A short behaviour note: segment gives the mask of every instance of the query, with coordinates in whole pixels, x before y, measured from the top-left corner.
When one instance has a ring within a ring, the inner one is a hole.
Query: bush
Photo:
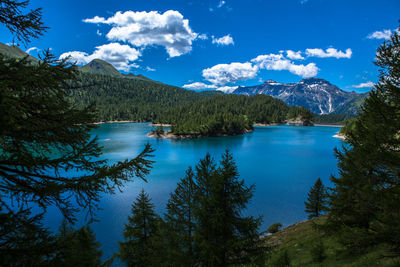
[[[279,231],[281,229],[282,225],[281,223],[275,223],[271,225],[270,225],[268,229],[267,230],[268,233],[275,233]]]
[[[314,244],[313,245],[311,249],[311,253],[312,259],[314,262],[321,262],[326,258],[324,245],[321,239],[317,239],[319,240]]]

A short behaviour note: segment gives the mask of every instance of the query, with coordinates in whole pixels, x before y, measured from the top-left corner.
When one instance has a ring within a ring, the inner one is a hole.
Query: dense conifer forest
[[[288,119],[295,119],[299,117],[305,120],[312,120],[312,114],[308,109],[297,107],[290,107],[282,101],[266,95],[247,96],[229,95],[216,91],[194,92],[152,81],[83,73],[79,73],[77,88],[70,90],[72,102],[79,107],[84,107],[94,102],[99,111],[98,116],[98,121],[121,121],[125,120],[138,121],[151,121],[155,123],[172,124],[171,131],[177,135],[204,135],[211,136],[229,134],[240,134],[252,129],[252,123],[261,123],[265,124],[282,122]]]
[[[347,145],[334,150],[338,161],[338,174],[331,177],[332,186],[327,190],[319,178],[310,190],[304,207],[312,221],[295,225],[282,230],[279,222],[268,228],[272,236],[262,237],[260,217],[247,216],[243,213],[254,195],[255,185],[247,186],[240,176],[233,156],[227,149],[218,163],[209,153],[193,167],[189,167],[167,202],[166,213],[162,216],[156,213],[150,196],[143,191],[134,202],[125,227],[124,240],[119,241],[119,250],[112,258],[102,263],[100,246],[91,228],[87,226],[75,229],[71,226],[77,220],[78,212],[87,211],[88,219],[95,219],[101,198],[122,188],[126,183],[145,178],[153,167],[153,149],[148,143],[136,157],[110,164],[101,158],[102,148],[91,134],[97,120],[131,120],[170,123],[173,132],[177,134],[191,133],[205,135],[234,134],[251,129],[253,123],[270,123],[293,119],[312,120],[313,113],[302,107],[289,107],[281,101],[268,96],[242,96],[226,95],[216,92],[197,93],[136,77],[123,78],[79,73],[76,66],[64,60],[55,60],[48,50],[40,62],[33,65],[29,58],[11,59],[0,56],[0,178],[0,264],[6,266],[108,266],[117,258],[128,266],[322,266],[400,266],[400,252],[400,36],[397,30],[377,51],[375,64],[380,68],[379,81],[366,99],[361,112],[344,130]],[[29,1],[0,0],[0,23],[4,24],[18,40],[27,42],[42,35],[47,28],[43,25],[41,8],[26,11]],[[65,218],[57,233],[50,232],[43,218],[49,208],[56,208]]]

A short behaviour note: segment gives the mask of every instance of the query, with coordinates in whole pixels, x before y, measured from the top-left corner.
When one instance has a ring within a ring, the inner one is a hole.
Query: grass
[[[276,233],[265,237],[265,242],[270,246],[274,246],[266,261],[266,266],[308,266],[313,267],[322,266],[326,267],[333,266],[366,267],[372,266],[395,267],[400,266],[400,257],[395,258],[385,257],[388,248],[383,244],[370,249],[369,251],[361,255],[356,255],[346,252],[344,248],[334,237],[325,235],[312,226],[318,224],[322,224],[327,219],[324,216],[319,218],[294,224]],[[321,251],[323,251],[323,261],[317,262],[317,255],[321,255]],[[286,264],[290,261],[290,265]],[[314,257],[312,252],[314,250]]]

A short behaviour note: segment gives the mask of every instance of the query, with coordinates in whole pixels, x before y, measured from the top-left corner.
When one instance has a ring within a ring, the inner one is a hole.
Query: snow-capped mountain
[[[297,83],[279,83],[269,79],[260,85],[244,87],[241,86],[231,93],[241,95],[250,95],[263,94],[272,96],[282,100],[289,105],[304,106],[313,112],[319,114],[328,114],[333,112],[347,101],[360,95],[354,92],[347,92],[342,90],[336,86],[323,79],[317,78],[306,78]]]

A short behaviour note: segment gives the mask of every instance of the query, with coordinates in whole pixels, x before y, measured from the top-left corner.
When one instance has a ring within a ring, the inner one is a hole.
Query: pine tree
[[[128,222],[125,226],[123,234],[126,241],[122,242],[119,242],[119,257],[129,266],[155,266],[154,261],[158,259],[161,252],[157,248],[155,242],[158,234],[159,220],[160,220],[154,211],[154,207],[147,193],[145,193],[143,189],[132,206],[131,214],[128,218]]]
[[[10,0],[0,0],[0,23],[5,25],[12,33],[14,33],[17,40],[28,43],[30,38],[37,38],[43,34],[48,28],[43,25],[42,18],[42,9],[38,8],[30,11],[24,14],[23,11],[29,4],[29,0],[24,1]]]
[[[311,188],[306,202],[304,202],[306,207],[305,212],[308,213],[308,219],[310,219],[321,216],[327,209],[327,193],[325,188],[320,178],[318,178],[314,185]]]
[[[196,180],[198,185],[197,204],[195,212],[198,222],[198,226],[195,234],[195,238],[199,251],[199,259],[202,265],[211,266],[224,266],[247,263],[262,255],[263,248],[260,241],[258,230],[261,222],[261,218],[243,217],[242,213],[253,194],[254,186],[246,187],[244,181],[239,179],[239,174],[231,153],[227,150],[223,157],[217,170],[209,154],[202,160],[196,168]]]
[[[96,241],[96,238],[92,230],[88,225],[75,230],[71,227],[66,220],[63,220],[62,225],[60,226],[56,244],[58,252],[52,262],[53,266],[101,266],[101,258],[102,252],[100,249],[100,243]]]
[[[335,186],[330,197],[330,210],[327,227],[339,236],[341,242],[354,251],[358,251],[380,242],[389,243],[395,251],[400,252],[400,212],[398,204],[400,200],[400,99],[400,35],[395,31],[389,41],[383,43],[378,49],[375,63],[380,69],[380,78],[373,91],[371,91],[362,108],[362,112],[346,132],[346,136],[349,146],[335,151],[339,161],[339,177],[331,177]]]
[[[29,215],[32,205],[42,209],[43,214],[50,205],[56,206],[69,221],[74,221],[76,211],[85,207],[91,216],[96,209],[101,194],[113,192],[135,176],[142,178],[149,172],[152,162],[148,158],[153,150],[148,144],[136,158],[111,165],[97,158],[101,155],[101,148],[97,143],[97,138],[93,138],[90,133],[95,127],[92,123],[97,120],[97,114],[93,105],[78,108],[70,102],[70,92],[80,86],[76,82],[77,68],[64,60],[57,60],[47,51],[39,62],[33,63],[27,58],[19,59],[6,59],[0,54],[0,213],[22,227],[12,229],[5,223],[0,224],[0,233],[7,233],[0,242],[0,253],[11,253],[10,249],[15,249],[12,253],[24,253],[18,240],[23,240],[29,245],[29,238],[34,238],[30,229],[41,227],[41,216]],[[38,38],[45,30],[42,21],[40,8],[23,13],[30,1],[8,1],[0,1],[0,22],[5,26],[21,41],[29,42],[30,38]],[[36,257],[33,250],[28,254],[22,254],[14,259],[31,256]],[[19,236],[17,241],[13,236]]]
[[[168,261],[172,266],[193,266],[196,261],[194,242],[195,220],[194,214],[196,186],[194,179],[194,173],[191,167],[189,167],[184,178],[177,184],[177,187],[170,197],[167,204],[167,212],[165,216],[165,222],[167,226],[168,241],[167,244],[169,252]]]

